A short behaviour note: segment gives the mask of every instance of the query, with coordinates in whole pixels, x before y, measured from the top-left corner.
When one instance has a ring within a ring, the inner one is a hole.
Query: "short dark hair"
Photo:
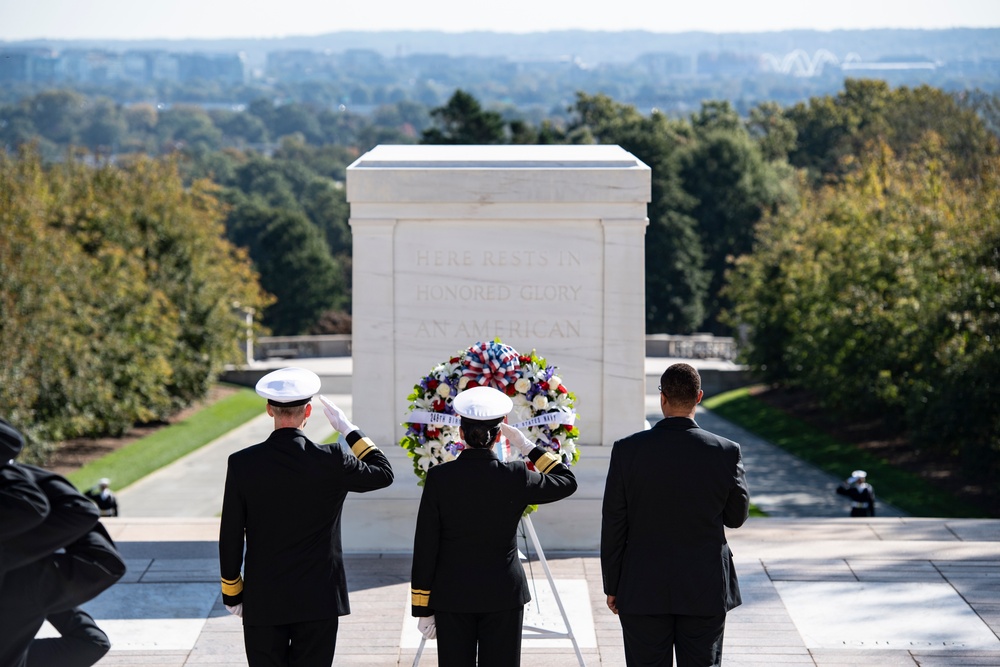
[[[691,365],[684,363],[676,363],[667,368],[661,376],[660,389],[670,403],[680,406],[692,406],[697,404],[698,394],[701,389],[701,379],[697,370]]]
[[[287,419],[303,417],[304,419],[306,404],[293,406],[277,405],[273,403],[270,403],[273,415],[281,419]]]
[[[465,444],[471,448],[484,449],[491,447],[499,430],[499,425],[503,421],[503,417],[493,420],[484,421],[471,419],[462,416],[460,424],[464,435]]]

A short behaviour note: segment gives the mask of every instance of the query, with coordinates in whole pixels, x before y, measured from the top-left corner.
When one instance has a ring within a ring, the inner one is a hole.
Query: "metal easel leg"
[[[418,667],[423,650],[427,639],[422,637],[413,662],[411,667]]]
[[[573,646],[580,666],[587,667],[577,641],[573,633],[570,622],[563,605],[559,594],[556,588],[555,582],[547,563],[529,514],[523,517],[522,520],[531,539],[550,586],[567,631],[565,636],[571,640]]]

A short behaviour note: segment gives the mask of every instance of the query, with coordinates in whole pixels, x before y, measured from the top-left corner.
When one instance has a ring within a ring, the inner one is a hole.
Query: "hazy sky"
[[[417,30],[527,32],[567,29],[608,30],[644,29],[656,32],[702,31],[717,32],[750,32],[805,28],[821,30],[887,28],[1000,27],[1000,0],[718,0],[589,0],[503,0],[488,2],[469,0],[161,0],[0,0],[0,40],[93,38],[98,39],[258,37],[312,35],[345,30]]]

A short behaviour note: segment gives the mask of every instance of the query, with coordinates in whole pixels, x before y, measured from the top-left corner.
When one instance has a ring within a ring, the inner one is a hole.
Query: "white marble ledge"
[[[603,169],[646,168],[644,164],[635,157],[618,146],[608,145],[539,145],[535,146],[499,145],[380,145],[358,158],[348,169],[383,168],[431,169],[452,168],[508,169],[545,168],[599,168]]]

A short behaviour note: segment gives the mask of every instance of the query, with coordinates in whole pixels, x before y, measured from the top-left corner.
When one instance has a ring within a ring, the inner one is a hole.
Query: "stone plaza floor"
[[[880,502],[878,519],[847,519],[847,505],[832,492],[839,480],[704,410],[696,417],[702,426],[741,442],[753,502],[770,515],[728,532],[745,602],[728,616],[723,663],[729,667],[775,665],[827,667],[1000,665],[1000,520],[912,518]],[[246,666],[241,621],[224,610],[219,591],[217,537],[226,459],[231,452],[264,439],[272,428],[267,418],[258,418],[118,493],[123,517],[104,520],[127,560],[129,570],[122,581],[85,606],[111,638],[113,647],[100,666]],[[397,480],[387,489],[369,494],[350,494],[342,516],[352,614],[341,619],[335,666],[412,666],[420,644],[415,620],[409,616],[409,575],[413,525],[420,492],[404,452],[392,443],[379,443],[393,462]],[[575,469],[581,487],[571,498],[543,508],[532,519],[576,641],[534,635],[523,640],[522,665],[544,667],[581,664],[625,666],[619,621],[606,609],[597,550],[603,487],[610,447],[587,447]],[[563,634],[566,628],[531,541],[523,545],[533,600],[526,609],[525,625]],[[332,429],[314,418],[306,430],[312,438],[324,441]],[[436,665],[433,641],[422,652],[419,665]],[[350,395],[330,395],[350,414]],[[655,422],[657,402],[647,396],[647,415]]]
[[[752,519],[741,529],[729,532],[745,603],[728,616],[723,663],[730,666],[794,665],[824,667],[866,665],[1000,665],[1000,521],[897,518],[855,519],[844,518]],[[129,572],[120,583],[86,606],[113,640],[113,649],[98,665],[178,667],[192,665],[245,666],[240,620],[226,613],[219,596],[216,538],[218,519],[117,518],[105,521],[128,561]],[[404,553],[352,553],[346,559],[352,614],[341,619],[335,666],[412,666],[419,644],[414,618],[409,617],[409,555]],[[545,552],[546,558],[585,665],[625,665],[619,623],[605,606],[598,556],[593,552]],[[565,631],[540,564],[530,549],[531,560],[525,566],[535,591],[525,618],[553,631]],[[569,639],[524,639],[522,665],[543,667],[581,664]],[[432,642],[423,650],[420,665],[437,664]]]

